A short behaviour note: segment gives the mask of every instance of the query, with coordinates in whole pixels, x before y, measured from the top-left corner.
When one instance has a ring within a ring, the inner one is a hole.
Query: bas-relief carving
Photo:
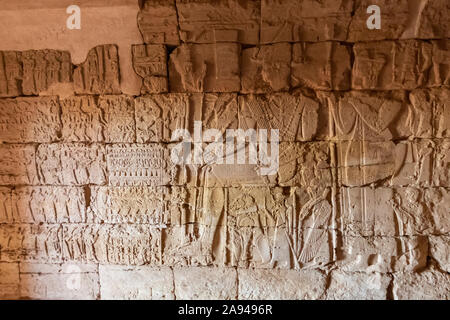
[[[160,93],[168,91],[167,68],[167,60],[166,47],[163,45],[132,45],[133,59],[133,67],[135,71],[142,79],[141,94],[152,93]]]
[[[313,0],[291,1],[261,0],[261,43],[288,42],[337,40],[346,40],[348,27],[350,22],[353,5],[353,0],[334,1],[333,3],[326,3],[321,1]]]
[[[38,176],[36,168],[35,153],[36,153],[35,146],[31,145],[5,144],[0,144],[0,185],[23,185],[38,184]]]
[[[118,48],[114,45],[101,45],[90,50],[87,56],[86,61],[75,68],[73,76],[74,81],[75,91],[78,94],[121,94],[120,84]]]
[[[38,98],[28,98],[6,99],[0,100],[0,141],[11,143],[50,142],[60,139],[60,134],[61,126],[59,118],[59,112],[60,108],[57,99],[53,97],[42,97]]]
[[[62,229],[61,225],[49,224],[0,224],[0,260],[10,262],[15,261],[51,262],[55,263],[62,262]]]
[[[141,32],[144,42],[148,44],[157,44],[178,45],[180,42],[178,24],[177,10],[175,6],[175,0],[144,0],[138,15],[137,20],[138,26]]]
[[[331,42],[307,43],[294,43],[292,49],[292,58],[290,79],[292,87],[305,87],[317,90],[348,90],[350,86],[351,72],[350,49],[343,45]]]
[[[239,62],[240,52],[240,45],[236,43],[216,43],[214,44],[183,44],[179,46],[170,54],[169,63],[169,70],[170,92],[238,92],[240,89],[240,66]]]
[[[181,40],[185,42],[200,43],[233,42],[239,42],[243,44],[254,45],[258,44],[259,40],[260,18],[260,1],[244,1],[246,2],[220,0],[213,3],[207,1],[189,0],[176,1],[180,31]]]
[[[77,185],[100,184],[104,184],[106,180],[106,163],[105,146],[98,144],[88,145],[77,143],[71,144],[43,144],[38,146],[36,154],[36,159],[38,171],[41,183],[47,185]]]
[[[23,69],[21,64],[19,61],[19,53],[12,51],[0,51],[0,97],[10,97],[19,96],[21,93],[20,82],[22,78],[23,74]]]
[[[319,103],[312,99],[302,95],[293,95],[285,93],[279,93],[268,95],[245,95],[239,96],[239,127],[243,129],[267,129],[265,130],[276,129],[280,131],[280,141],[285,142],[308,141],[315,139],[319,129]]]

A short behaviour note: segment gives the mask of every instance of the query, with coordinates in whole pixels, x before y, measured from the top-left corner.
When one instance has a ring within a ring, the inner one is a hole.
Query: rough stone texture
[[[177,299],[186,300],[214,300],[218,299],[223,300],[229,300],[236,299],[237,289],[237,274],[235,269],[231,268],[199,268],[175,268],[174,271],[175,295]]]
[[[119,59],[117,46],[113,45],[104,45],[102,46],[98,46],[89,51],[85,62],[76,67],[74,71],[74,80],[75,92],[78,94],[117,94],[121,92],[119,83],[120,79],[119,72]]]
[[[101,295],[103,299],[131,300],[165,300],[174,298],[173,273],[170,268],[163,268],[141,267],[133,268],[117,266],[109,266],[99,265],[99,271],[101,286]]]
[[[38,142],[42,143],[55,141],[60,137],[61,125],[59,118],[60,106],[56,98],[44,97],[46,98],[28,98],[6,99],[0,100],[0,141],[11,143],[23,143]]]
[[[449,39],[448,1],[320,0],[208,0],[82,1],[82,31],[66,31],[63,12],[70,0],[54,1],[41,11],[37,1],[24,0],[19,3],[5,3],[0,10],[0,254],[0,298],[19,299],[449,299],[450,170]],[[381,30],[367,30],[367,5],[381,6]]]
[[[450,275],[432,268],[419,273],[400,273],[394,275],[393,288],[393,294],[395,299],[406,300],[448,300],[450,296]]]
[[[240,66],[239,62],[240,52],[240,45],[235,43],[216,43],[214,44],[182,44],[178,47],[170,54],[169,65],[169,74],[170,88],[171,92],[236,92],[240,90]]]
[[[273,270],[238,269],[239,287],[239,299],[245,300],[264,299],[281,300],[279,299],[295,300],[300,299],[313,300],[322,298],[325,291],[326,281],[325,275],[318,271],[311,271],[280,270],[272,271]]]
[[[385,300],[387,297],[388,287],[391,280],[389,276],[377,273],[349,273],[341,271],[331,271],[331,281],[329,286],[327,289],[327,299],[338,300]]]

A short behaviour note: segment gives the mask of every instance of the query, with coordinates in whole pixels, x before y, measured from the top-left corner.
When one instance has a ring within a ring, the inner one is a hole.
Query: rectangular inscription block
[[[0,187],[0,223],[6,223],[10,222],[13,218],[12,211],[12,190],[9,188],[4,187]]]
[[[106,180],[106,165],[105,146],[96,144],[88,145],[73,143],[75,144],[57,144],[39,145],[36,157],[41,181],[43,184],[66,185],[105,184]]]
[[[22,81],[23,69],[22,65],[19,60],[20,54],[14,51],[0,51],[0,97],[12,97],[21,95],[22,93],[20,83],[21,79]]]
[[[101,110],[104,115],[104,130],[105,142],[109,143],[120,142],[126,143],[135,141],[135,102],[133,97],[122,95],[120,96],[100,96],[98,103]]]
[[[159,186],[169,184],[171,180],[171,168],[173,168],[170,161],[168,148],[163,145],[156,145],[123,144],[119,145],[111,145],[107,147],[107,163],[109,175],[109,184],[112,186]]]
[[[58,140],[61,128],[59,116],[59,105],[56,98],[24,98],[0,100],[0,141],[12,143],[43,142],[50,142]]]
[[[147,225],[117,224],[118,225],[106,224],[68,224],[63,226],[64,242],[64,258],[69,261],[88,262],[107,264],[137,265],[150,264],[161,264],[161,229]]]
[[[34,184],[38,183],[38,178],[36,170],[35,153],[35,147],[31,145],[8,145],[0,144],[0,185],[21,185]]]
[[[142,79],[141,94],[168,92],[167,67],[167,58],[166,47],[163,45],[132,45],[133,63],[133,67],[135,71]]]
[[[78,223],[85,222],[86,218],[85,207],[85,197],[83,188],[73,187],[52,187],[20,187],[15,189],[12,194],[12,217],[6,222],[11,223],[62,223],[67,222]]]

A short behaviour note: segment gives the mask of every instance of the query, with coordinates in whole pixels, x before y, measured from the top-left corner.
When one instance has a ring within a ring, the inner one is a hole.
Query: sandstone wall
[[[84,63],[73,65],[69,52],[56,50],[0,51],[0,297],[10,299],[352,299],[450,299],[450,73],[449,1],[445,0],[415,1],[361,0],[233,1],[143,1],[136,20],[144,41],[129,48],[135,73],[143,80],[139,97],[122,94],[119,46],[105,43],[90,50]],[[199,120],[203,132],[208,129],[279,130],[279,170],[268,176],[257,173],[267,163],[225,164],[174,164],[170,153],[179,145],[170,139],[177,128],[193,133]],[[367,6],[378,3],[382,11],[381,30],[367,30]],[[73,95],[57,95],[69,88]]]

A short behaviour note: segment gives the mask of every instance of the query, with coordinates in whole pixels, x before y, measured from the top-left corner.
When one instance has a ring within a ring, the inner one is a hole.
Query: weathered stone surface
[[[274,129],[279,130],[280,134],[280,141],[285,142],[310,141],[314,139],[319,132],[319,120],[319,103],[312,99],[301,94],[293,95],[286,93],[278,93],[269,95],[247,95],[239,96],[239,116],[240,120],[239,127],[245,130],[252,129],[258,130],[263,129],[267,130]]]
[[[326,279],[324,274],[316,270],[301,271],[291,270],[269,270],[247,269],[238,269],[239,287],[239,294],[238,299],[243,300],[309,300],[314,300],[323,298],[326,286]]]
[[[90,50],[87,56],[86,61],[75,68],[73,78],[74,79],[75,91],[78,94],[121,94],[120,82],[118,48],[114,45],[101,45]]]
[[[25,185],[38,183],[38,177],[36,169],[35,152],[35,147],[32,145],[4,144],[0,144],[0,185]]]
[[[152,263],[158,265],[161,263],[161,232],[159,228],[148,225],[118,224],[67,224],[63,226],[63,253],[66,261],[99,263],[106,264],[135,265],[140,265]]]
[[[0,141],[4,142],[13,143],[42,142],[51,142],[59,139],[61,127],[59,116],[59,104],[56,98],[44,98],[28,98],[6,99],[0,100]]]
[[[20,295],[21,299],[68,300],[93,300],[98,299],[100,295],[99,280],[97,270],[88,265],[70,264],[62,264],[58,265],[21,263],[20,268]]]
[[[318,43],[299,43],[293,44],[292,53],[291,87],[305,87],[317,90],[348,90],[350,87],[351,72],[350,49],[344,45],[334,42],[322,42]]]
[[[24,261],[28,261],[56,263],[61,262],[62,258],[62,228],[60,225],[50,224],[36,225],[38,224],[0,224],[0,261],[15,262]]]
[[[50,86],[59,83],[67,83],[71,81],[72,66],[69,52],[52,50],[39,50],[37,51],[32,50],[21,52],[20,59],[23,69],[23,76],[21,84],[23,95],[36,95],[50,88]]]
[[[44,144],[39,146],[36,155],[36,160],[40,177],[41,183],[48,185],[67,185],[104,184],[106,180],[106,161],[105,146],[96,144],[88,145],[78,143],[74,144]]]
[[[181,40],[185,42],[200,43],[235,42],[239,42],[244,44],[255,45],[259,43],[260,17],[260,0],[242,1],[231,1],[221,0],[211,3],[207,1],[189,0],[177,0],[176,5],[177,9]]]
[[[299,1],[293,0],[282,1],[272,0],[261,0],[261,43],[287,42],[310,41],[341,40],[340,41],[347,39],[347,31],[350,21],[353,4],[354,0],[341,0],[330,2],[323,2],[315,0],[303,0]]]
[[[432,51],[436,51],[431,44],[426,42],[413,40],[398,41],[366,42],[356,43],[353,48],[355,57],[352,74],[352,89],[359,89],[385,90],[400,89],[404,89],[408,90],[427,86],[428,80],[427,76],[429,70],[433,67],[444,73],[446,69],[442,70],[440,63],[437,62],[438,55]],[[441,62],[443,65],[447,62]]]
[[[183,44],[178,47],[170,54],[169,65],[169,79],[171,92],[238,92],[240,89],[240,69],[239,65],[240,45],[235,43],[217,43],[215,44]]]
[[[433,268],[432,268],[419,273],[402,273],[394,274],[393,291],[394,299],[399,300],[448,300],[450,297],[450,275],[439,271]]]
[[[0,298],[4,300],[5,299],[17,299],[19,296],[19,263],[0,263]]]
[[[386,300],[387,298],[388,287],[391,279],[388,275],[377,273],[352,273],[335,270],[331,272],[331,282],[327,289],[327,299],[336,300]]]
[[[429,77],[428,86],[434,87],[449,86],[450,84],[450,40],[438,40],[434,41],[431,41],[432,47],[432,56],[431,60],[432,64],[432,69],[430,70]]]
[[[450,236],[446,235],[438,236],[429,236],[430,256],[436,260],[441,270],[448,272],[450,272],[450,249],[449,245],[450,241]]]
[[[440,138],[446,138],[450,137],[450,90],[442,88],[441,89],[423,90],[418,90],[411,92],[410,99],[414,104],[422,106],[422,108],[428,110],[428,112],[433,114],[433,137]]]
[[[413,1],[403,0],[393,2],[388,0],[355,0],[354,14],[349,27],[348,40],[352,42],[363,41],[383,40],[388,39],[400,39],[409,26],[414,18],[412,9]],[[368,30],[367,21],[372,13],[367,12],[369,5],[377,5],[380,9],[381,28]]]
[[[102,299],[126,300],[171,300],[175,298],[174,291],[174,282],[173,273],[170,268],[160,268],[143,266],[137,267],[109,266],[99,265],[99,271],[101,286],[101,295]]]
[[[0,222],[11,223],[49,223],[49,224],[70,222],[75,223],[85,222],[86,218],[85,207],[85,197],[83,188],[75,187],[55,187],[49,186],[47,187],[20,187],[13,190],[12,195],[12,209],[11,214],[3,218],[0,218]]]
[[[434,0],[432,1],[420,2],[420,7],[415,9],[419,12],[419,16],[417,19],[416,25],[414,25],[414,36],[424,39],[445,38],[449,38],[450,36],[449,30],[450,22],[448,13],[450,9],[450,5],[448,1],[444,0]]]
[[[362,188],[341,188],[342,220],[344,231],[348,234],[356,236],[413,236],[439,233],[444,234],[450,232],[450,221],[442,204],[448,196],[448,192],[442,188],[432,188],[420,189],[412,187],[394,188],[375,188],[366,187]]]
[[[167,66],[167,60],[166,47],[163,45],[132,45],[133,59],[133,67],[135,71],[142,79],[141,94],[152,93],[162,93],[168,91]]]
[[[377,237],[345,236],[337,241],[342,245],[338,251],[337,261],[336,265],[343,271],[354,272],[363,272],[367,273],[374,272],[388,273],[397,272],[412,272],[419,271],[425,267],[427,263],[428,247],[428,242],[425,236],[412,237],[408,236],[396,237]]]
[[[152,44],[157,44],[178,45],[180,41],[179,35],[177,11],[175,5],[175,0],[145,0],[141,2],[141,9],[137,18],[137,22],[145,43]]]
[[[169,209],[169,204],[165,197],[169,194],[169,188],[165,187],[92,187],[90,191],[91,195],[89,211],[89,219],[96,223],[123,223],[148,224],[162,226],[170,223]]]
[[[169,149],[163,145],[157,144],[146,145],[140,144],[116,144],[107,146],[107,164],[109,176],[109,184],[113,186],[159,186],[168,185],[173,181],[172,176],[175,172],[176,167],[172,163],[169,157]]]
[[[229,300],[236,299],[237,289],[238,291],[237,274],[235,268],[218,268],[192,267],[190,268],[174,268],[175,295],[177,299],[186,300]]]
[[[12,189],[3,187],[0,187],[0,223],[6,223],[12,220],[13,218],[12,209],[13,211],[12,202]]]
[[[246,48],[242,50],[241,71],[241,92],[246,93],[260,93],[276,91],[285,91],[289,90],[290,85],[291,65],[291,45],[287,43],[279,43],[281,44],[266,45],[259,47]]]
[[[0,51],[0,97],[12,97],[21,95],[22,93],[20,84],[23,76],[23,69],[22,65],[19,60],[20,56],[18,52],[12,51]]]
[[[62,104],[63,140],[69,142],[134,142],[135,138],[134,99],[128,96],[101,96],[98,100],[91,96],[77,96],[62,100]]]
[[[429,104],[433,101],[428,96],[428,91],[416,90],[409,95],[410,102],[407,101],[407,97],[401,92],[385,92],[371,93],[354,91],[340,95],[329,93],[322,95],[324,104],[328,106],[329,117],[332,121],[329,134],[333,140],[341,140],[359,143],[362,141],[372,141],[387,142],[391,140],[396,140],[408,138],[431,138],[433,129],[433,107]],[[370,148],[371,144],[365,144]]]
[[[135,110],[135,102],[132,96],[101,96],[98,101],[99,106],[102,111],[104,116],[102,120],[105,124],[104,130],[105,142],[109,143],[126,142],[133,142],[136,140]]]

